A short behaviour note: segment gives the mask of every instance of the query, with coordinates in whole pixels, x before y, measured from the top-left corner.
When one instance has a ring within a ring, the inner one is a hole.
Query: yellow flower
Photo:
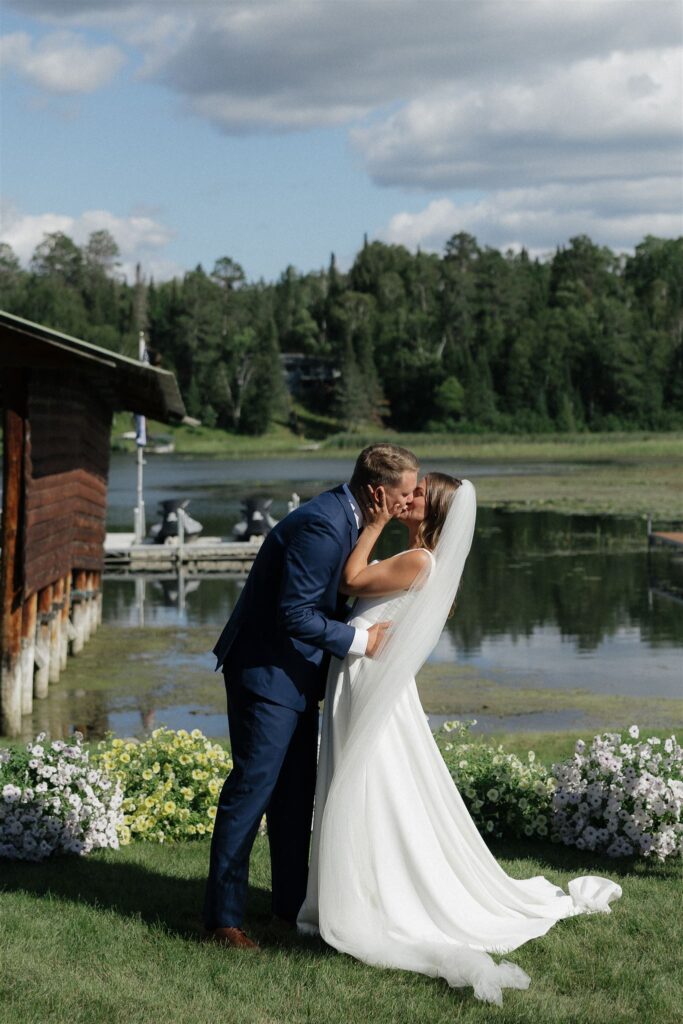
[[[179,820],[184,821],[188,820],[190,816],[190,810],[187,808],[181,808],[178,813]]]
[[[174,801],[168,801],[164,804],[163,809],[166,814],[172,814],[176,809],[176,805]]]
[[[126,752],[122,752],[120,756],[120,761],[123,763],[129,763],[131,759],[130,760],[130,755]]]
[[[190,756],[186,754],[181,754],[179,758],[179,763],[182,765],[186,765],[190,764],[192,760]]]
[[[192,730],[190,734],[193,739],[202,739],[203,737],[202,731],[196,728]]]
[[[123,740],[117,738],[112,741],[112,748],[114,749],[118,749],[124,746]]]
[[[211,806],[206,810],[207,817],[213,820],[217,813],[217,806]]]
[[[158,761],[156,761],[152,766],[152,770],[154,774],[158,774],[160,771],[160,765]]]
[[[196,834],[197,830],[197,829],[194,825],[190,824],[187,828],[187,833],[188,835],[192,835]]]
[[[131,833],[130,829],[125,825],[120,826],[118,831],[119,841],[121,845],[128,845],[131,840]]]
[[[221,787],[220,781],[214,778],[209,781],[208,785],[208,789],[211,795],[214,796],[218,793]]]
[[[153,773],[151,769],[148,768],[143,770],[142,774],[142,778],[147,781],[153,778]]]
[[[205,834],[207,830],[205,825],[204,824],[200,822],[195,827],[196,832],[201,835]]]
[[[194,797],[194,792],[191,788],[187,787],[182,787],[181,792],[183,796],[187,801],[191,801]]]
[[[156,800],[154,796],[147,796],[144,801],[144,806],[150,809],[155,806]]]

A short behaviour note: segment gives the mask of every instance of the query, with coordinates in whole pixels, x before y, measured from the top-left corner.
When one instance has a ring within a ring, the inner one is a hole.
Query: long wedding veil
[[[389,604],[385,617],[393,622],[384,651],[375,659],[362,659],[343,755],[337,764],[323,813],[320,849],[321,862],[328,861],[329,868],[333,868],[334,858],[341,845],[353,857],[355,844],[365,842],[362,834],[353,835],[352,821],[362,822],[362,815],[348,813],[362,800],[365,764],[394,705],[436,645],[456,596],[466,559],[472,543],[476,514],[476,494],[472,484],[465,479],[454,495],[436,547],[432,566],[419,576],[411,588]]]
[[[455,492],[435,550],[433,564],[416,579],[411,588],[389,604],[385,617],[392,622],[387,643],[378,658],[363,660],[359,673],[363,673],[363,685],[357,686],[343,764],[335,769],[335,777],[328,801],[343,780],[347,764],[351,766],[368,749],[374,744],[391,707],[400,696],[403,688],[417,673],[438,642],[458,590],[466,559],[471,547],[476,516],[476,496],[474,486],[465,479]]]

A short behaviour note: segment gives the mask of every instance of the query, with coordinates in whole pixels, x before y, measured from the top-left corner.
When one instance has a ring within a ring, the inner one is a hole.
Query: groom
[[[328,655],[344,658],[348,653],[372,657],[378,652],[387,623],[380,623],[365,631],[342,622],[338,590],[343,567],[357,539],[368,497],[378,486],[384,489],[388,506],[396,516],[412,503],[418,465],[414,454],[399,446],[381,442],[367,447],[358,457],[351,482],[324,493],[287,515],[268,535],[258,553],[239,600],[213,651],[225,677],[233,768],[222,789],[214,827],[204,913],[208,938],[228,947],[258,948],[242,929],[248,886],[249,857],[262,815],[267,816],[272,878],[272,907],[274,918],[293,926],[306,892],[309,845],[316,772],[318,729],[318,702],[324,695]]]

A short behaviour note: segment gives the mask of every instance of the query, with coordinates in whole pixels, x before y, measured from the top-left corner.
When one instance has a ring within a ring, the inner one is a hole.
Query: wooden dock
[[[655,546],[665,546],[683,549],[683,531],[651,531],[648,536],[651,544]]]
[[[108,533],[105,542],[105,570],[108,576],[115,573],[161,573],[165,571],[183,569],[193,575],[201,575],[233,573],[242,575],[249,571],[262,542],[235,542],[225,541],[220,538],[207,538],[182,544],[136,543],[134,533]]]

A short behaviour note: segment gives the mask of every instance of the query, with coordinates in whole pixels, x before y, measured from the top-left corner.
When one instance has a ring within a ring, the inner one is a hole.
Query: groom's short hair
[[[401,446],[385,442],[379,442],[366,447],[358,456],[350,483],[351,487],[358,490],[364,490],[368,485],[375,486],[397,485],[406,471],[417,471],[419,466],[416,456],[409,450]]]

